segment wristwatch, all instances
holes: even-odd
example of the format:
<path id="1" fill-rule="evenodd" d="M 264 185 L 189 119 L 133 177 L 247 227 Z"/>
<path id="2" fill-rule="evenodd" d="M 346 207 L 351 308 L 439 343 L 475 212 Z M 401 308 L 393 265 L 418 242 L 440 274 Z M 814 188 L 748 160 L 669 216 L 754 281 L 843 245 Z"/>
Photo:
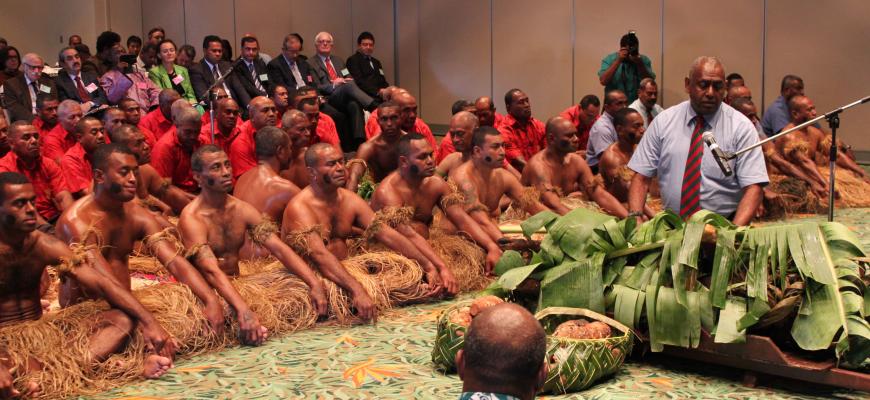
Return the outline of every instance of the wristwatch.
<path id="1" fill-rule="evenodd" d="M 639 211 L 630 211 L 628 215 L 627 214 L 627 218 L 635 217 L 639 217 L 643 215 L 643 213 Z"/>

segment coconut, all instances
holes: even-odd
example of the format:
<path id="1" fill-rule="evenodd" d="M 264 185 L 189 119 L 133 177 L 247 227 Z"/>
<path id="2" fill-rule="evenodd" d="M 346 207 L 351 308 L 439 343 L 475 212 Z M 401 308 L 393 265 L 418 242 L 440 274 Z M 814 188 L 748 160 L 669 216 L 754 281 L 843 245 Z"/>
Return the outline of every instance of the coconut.
<path id="1" fill-rule="evenodd" d="M 504 302 L 501 298 L 491 295 L 487 295 L 478 298 L 473 301 L 470 307 L 469 312 L 471 317 L 473 318 L 480 314 L 483 310 L 487 308 Z"/>

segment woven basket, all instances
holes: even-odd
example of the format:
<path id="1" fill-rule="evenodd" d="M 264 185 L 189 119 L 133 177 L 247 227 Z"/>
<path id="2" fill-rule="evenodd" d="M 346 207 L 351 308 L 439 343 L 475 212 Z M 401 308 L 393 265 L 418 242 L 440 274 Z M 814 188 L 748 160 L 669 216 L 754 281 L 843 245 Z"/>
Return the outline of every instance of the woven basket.
<path id="1" fill-rule="evenodd" d="M 464 342 L 464 337 L 467 328 L 461 325 L 449 322 L 449 318 L 450 314 L 464 307 L 470 306 L 474 299 L 458 302 L 441 313 L 438 319 L 436 336 L 432 354 L 432 360 L 437 370 L 447 373 L 456 372 L 455 357 L 459 350 L 463 348 Z"/>
<path id="2" fill-rule="evenodd" d="M 586 309 L 559 307 L 549 307 L 534 314 L 541 323 L 548 335 L 546 359 L 549 363 L 548 376 L 541 393 L 561 394 L 579 391 L 587 388 L 599 380 L 617 372 L 632 349 L 634 340 L 632 331 L 626 326 L 613 319 Z M 607 323 L 614 331 L 614 336 L 602 339 L 575 339 L 549 336 L 560 323 L 579 318 Z"/>

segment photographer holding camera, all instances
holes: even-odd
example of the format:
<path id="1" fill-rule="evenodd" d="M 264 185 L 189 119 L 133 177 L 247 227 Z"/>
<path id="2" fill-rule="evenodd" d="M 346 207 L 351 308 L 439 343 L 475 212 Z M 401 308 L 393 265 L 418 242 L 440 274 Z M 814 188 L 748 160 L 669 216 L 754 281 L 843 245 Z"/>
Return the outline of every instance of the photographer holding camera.
<path id="1" fill-rule="evenodd" d="M 640 80 L 648 77 L 654 80 L 656 76 L 652 69 L 650 59 L 646 56 L 639 53 L 639 42 L 634 31 L 630 31 L 620 39 L 620 51 L 608 55 L 603 59 L 599 73 L 600 82 L 605 88 L 605 93 L 618 89 L 627 95 L 629 104 L 637 98 Z"/>

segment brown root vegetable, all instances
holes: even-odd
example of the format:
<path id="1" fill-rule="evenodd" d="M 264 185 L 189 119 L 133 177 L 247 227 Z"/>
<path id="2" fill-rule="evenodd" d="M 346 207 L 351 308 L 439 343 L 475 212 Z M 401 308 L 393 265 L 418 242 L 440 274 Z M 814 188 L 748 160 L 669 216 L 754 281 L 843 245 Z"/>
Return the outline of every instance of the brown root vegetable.
<path id="1" fill-rule="evenodd" d="M 593 322 L 589 322 L 584 320 L 570 320 L 559 325 L 554 332 L 552 336 L 577 339 L 596 339 L 607 338 L 611 336 L 611 327 L 605 323 L 597 321 Z"/>
<path id="2" fill-rule="evenodd" d="M 449 322 L 455 324 L 466 327 L 470 326 L 472 318 L 469 311 L 469 307 L 463 307 L 458 310 L 452 312 L 448 319 Z"/>
<path id="3" fill-rule="evenodd" d="M 487 295 L 478 298 L 474 300 L 470 307 L 470 315 L 472 318 L 475 317 L 487 308 L 504 302 L 501 298 L 491 295 Z"/>

